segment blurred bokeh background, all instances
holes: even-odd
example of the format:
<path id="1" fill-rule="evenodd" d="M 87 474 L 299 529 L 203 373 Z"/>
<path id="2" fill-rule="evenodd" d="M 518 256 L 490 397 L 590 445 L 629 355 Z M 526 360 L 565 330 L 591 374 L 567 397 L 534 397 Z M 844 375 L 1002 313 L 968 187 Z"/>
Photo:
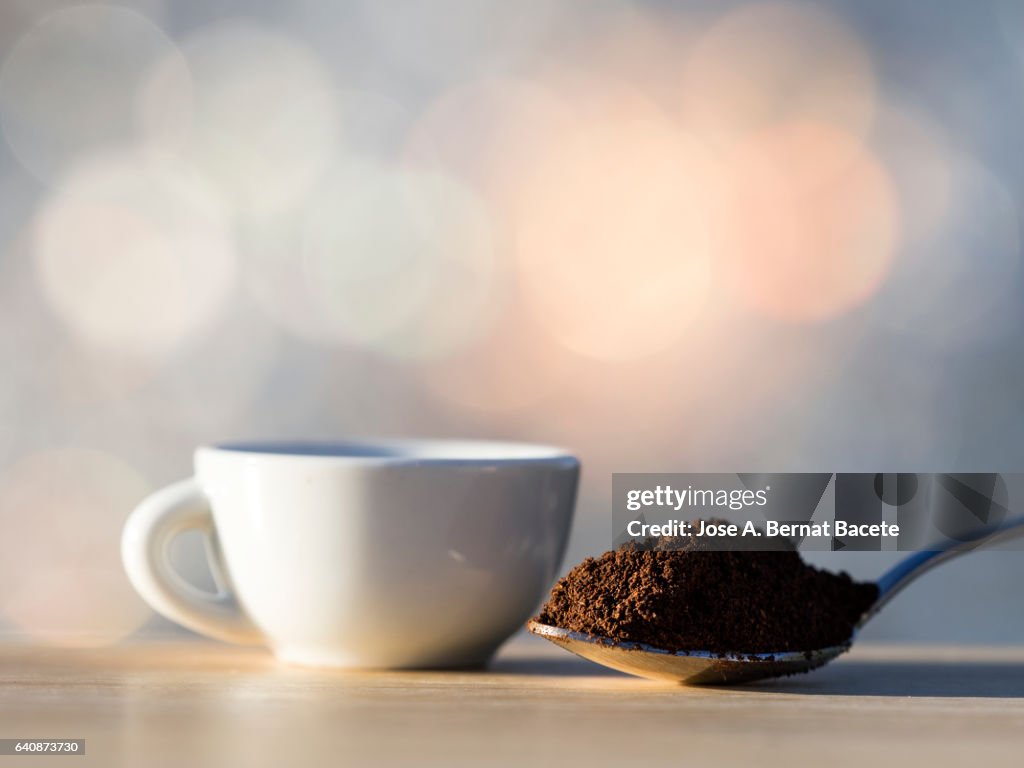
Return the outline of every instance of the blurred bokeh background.
<path id="1" fill-rule="evenodd" d="M 1024 5 L 1014 0 L 876 0 L 764 3 L 616 0 L 296 0 L 157 0 L 85 5 L 52 0 L 1 0 L 0 21 L 0 630 L 4 637 L 59 644 L 106 643 L 170 630 L 133 594 L 119 566 L 118 537 L 125 515 L 149 491 L 188 474 L 196 444 L 232 438 L 384 435 L 502 437 L 566 445 L 582 456 L 585 477 L 567 565 L 609 547 L 612 471 L 1012 471 L 1024 469 L 1024 317 L 1020 221 L 1024 166 Z M 888 608 L 864 638 L 980 642 L 1024 642 L 1024 556 L 1004 552 L 973 555 L 934 573 Z M 815 561 L 867 578 L 881 572 L 890 554 L 820 554 Z M 177 557 L 201 584 L 204 577 L 198 542 L 184 540 Z"/>

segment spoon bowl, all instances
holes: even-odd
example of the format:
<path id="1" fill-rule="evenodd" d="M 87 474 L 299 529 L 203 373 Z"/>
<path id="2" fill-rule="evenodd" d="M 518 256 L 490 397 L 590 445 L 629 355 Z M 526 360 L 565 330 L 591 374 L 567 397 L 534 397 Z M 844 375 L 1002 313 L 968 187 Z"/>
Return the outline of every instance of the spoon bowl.
<path id="1" fill-rule="evenodd" d="M 657 680 L 664 680 L 689 685 L 727 685 L 808 672 L 827 663 L 849 649 L 850 643 L 806 652 L 754 653 L 717 653 L 706 651 L 687 651 L 673 652 L 640 643 L 619 642 L 530 621 L 527 626 L 528 630 L 583 658 L 626 673 Z"/>
<path id="2" fill-rule="evenodd" d="M 749 653 L 739 652 L 719 653 L 703 650 L 671 651 L 639 643 L 627 642 L 576 632 L 531 621 L 527 625 L 528 630 L 579 656 L 607 667 L 638 676 L 690 685 L 729 685 L 808 672 L 826 664 L 849 649 L 858 630 L 898 593 L 924 573 L 950 559 L 978 548 L 1024 535 L 1024 517 L 985 530 L 970 539 L 945 542 L 909 555 L 877 580 L 878 597 L 861 617 L 849 641 L 843 644 L 819 649 L 768 653 Z"/>

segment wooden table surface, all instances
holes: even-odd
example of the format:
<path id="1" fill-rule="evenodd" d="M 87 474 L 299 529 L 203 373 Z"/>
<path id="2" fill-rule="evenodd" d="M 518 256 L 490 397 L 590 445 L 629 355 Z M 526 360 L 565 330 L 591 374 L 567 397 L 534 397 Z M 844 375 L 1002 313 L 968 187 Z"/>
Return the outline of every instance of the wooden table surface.
<path id="1" fill-rule="evenodd" d="M 75 650 L 0 644 L 0 738 L 86 738 L 86 757 L 0 756 L 0 766 L 228 766 L 533 765 L 762 765 L 1024 765 L 1024 649 L 862 647 L 814 674 L 734 689 L 684 688 L 627 677 L 579 660 L 534 637 L 516 637 L 486 672 L 342 672 L 282 666 L 262 651 L 196 641 Z"/>

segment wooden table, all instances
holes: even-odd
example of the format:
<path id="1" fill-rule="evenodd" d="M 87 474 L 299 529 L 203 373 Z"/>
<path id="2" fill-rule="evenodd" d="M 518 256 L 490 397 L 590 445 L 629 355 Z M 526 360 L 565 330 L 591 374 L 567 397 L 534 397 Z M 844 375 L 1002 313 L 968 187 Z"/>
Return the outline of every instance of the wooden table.
<path id="1" fill-rule="evenodd" d="M 581 661 L 533 637 L 512 640 L 488 671 L 375 673 L 312 670 L 282 666 L 263 652 L 195 641 L 82 650 L 0 645 L 0 738 L 86 738 L 86 757 L 0 756 L 0 765 L 231 767 L 345 765 L 477 766 L 486 764 L 531 765 L 780 765 L 1024 765 L 1024 648 L 998 650 L 862 647 L 825 669 L 802 677 L 734 689 L 685 688 L 630 678 Z"/>

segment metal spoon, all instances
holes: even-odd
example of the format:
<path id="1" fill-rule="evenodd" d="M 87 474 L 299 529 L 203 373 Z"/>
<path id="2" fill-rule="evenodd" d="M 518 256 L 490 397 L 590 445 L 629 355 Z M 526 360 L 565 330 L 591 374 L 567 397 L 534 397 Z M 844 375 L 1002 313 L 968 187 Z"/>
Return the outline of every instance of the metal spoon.
<path id="1" fill-rule="evenodd" d="M 948 543 L 912 554 L 887 571 L 877 582 L 879 593 L 875 602 L 861 617 L 850 640 L 844 644 L 808 651 L 765 653 L 730 652 L 720 653 L 698 650 L 672 652 L 640 643 L 622 642 L 541 624 L 535 621 L 528 622 L 528 630 L 582 657 L 611 668 L 643 677 L 694 685 L 707 684 L 727 685 L 806 672 L 822 666 L 849 649 L 860 628 L 911 582 L 941 563 L 978 548 L 1024 535 L 1024 518 L 986 530 L 971 540 Z"/>

